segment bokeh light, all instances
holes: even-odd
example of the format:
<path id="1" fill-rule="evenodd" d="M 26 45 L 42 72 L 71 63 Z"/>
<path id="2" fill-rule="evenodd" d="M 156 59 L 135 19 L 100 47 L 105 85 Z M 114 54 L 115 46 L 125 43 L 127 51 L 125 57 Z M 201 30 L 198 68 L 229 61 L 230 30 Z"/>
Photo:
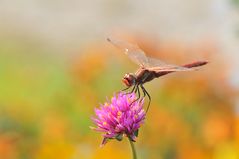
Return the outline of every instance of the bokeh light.
<path id="1" fill-rule="evenodd" d="M 138 66 L 133 63 L 121 52 L 108 43 L 106 38 L 114 34 L 127 41 L 137 43 L 148 55 L 170 63 L 180 65 L 197 60 L 208 60 L 209 64 L 193 72 L 180 72 L 161 77 L 145 85 L 152 98 L 152 102 L 144 124 L 141 128 L 137 139 L 136 146 L 139 159 L 239 159 L 239 103 L 238 93 L 239 87 L 238 64 L 239 54 L 238 24 L 239 11 L 238 0 L 228 0 L 198 1 L 194 0 L 170 1 L 157 0 L 148 2 L 99 0 L 91 1 L 32 1 L 2 0 L 0 4 L 0 104 L 0 159 L 94 159 L 131 158 L 130 145 L 126 139 L 121 142 L 111 141 L 101 149 L 99 146 L 102 140 L 102 136 L 88 128 L 93 125 L 91 118 L 94 114 L 94 108 L 118 91 L 124 88 L 121 79 L 125 73 L 137 71 Z"/>

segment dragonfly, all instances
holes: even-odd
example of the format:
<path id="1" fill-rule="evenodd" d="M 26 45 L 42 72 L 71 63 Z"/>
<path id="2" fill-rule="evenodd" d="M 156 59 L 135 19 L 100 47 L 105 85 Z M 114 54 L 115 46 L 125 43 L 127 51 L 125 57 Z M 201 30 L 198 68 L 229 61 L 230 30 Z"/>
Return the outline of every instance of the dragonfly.
<path id="1" fill-rule="evenodd" d="M 148 112 L 151 101 L 151 97 L 147 91 L 144 86 L 144 84 L 153 80 L 154 79 L 173 72 L 191 71 L 198 70 L 194 67 L 199 67 L 207 64 L 209 62 L 205 61 L 196 61 L 182 65 L 182 66 L 175 65 L 173 64 L 169 64 L 158 59 L 146 56 L 143 50 L 138 47 L 138 45 L 115 39 L 109 38 L 107 38 L 107 42 L 108 41 L 116 47 L 122 51 L 128 56 L 130 60 L 137 64 L 139 67 L 136 71 L 135 73 L 126 73 L 122 79 L 122 81 L 126 86 L 126 88 L 120 91 L 125 91 L 133 87 L 131 91 L 127 93 L 133 93 L 133 92 L 137 93 L 138 98 L 134 100 L 131 104 L 140 99 L 144 99 L 146 95 L 148 97 L 149 101 L 146 111 L 147 112 Z M 143 93 L 143 98 L 141 98 L 140 90 L 140 88 Z"/>

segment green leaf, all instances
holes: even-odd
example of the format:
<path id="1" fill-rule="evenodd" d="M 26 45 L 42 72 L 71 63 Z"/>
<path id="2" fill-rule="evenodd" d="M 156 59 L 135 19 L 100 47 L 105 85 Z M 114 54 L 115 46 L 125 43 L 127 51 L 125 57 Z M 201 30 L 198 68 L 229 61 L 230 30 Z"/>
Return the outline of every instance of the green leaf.
<path id="1" fill-rule="evenodd" d="M 123 137 L 123 134 L 119 134 L 115 137 L 118 141 L 122 141 Z"/>
<path id="2" fill-rule="evenodd" d="M 138 137 L 139 129 L 137 129 L 134 133 L 135 136 Z"/>

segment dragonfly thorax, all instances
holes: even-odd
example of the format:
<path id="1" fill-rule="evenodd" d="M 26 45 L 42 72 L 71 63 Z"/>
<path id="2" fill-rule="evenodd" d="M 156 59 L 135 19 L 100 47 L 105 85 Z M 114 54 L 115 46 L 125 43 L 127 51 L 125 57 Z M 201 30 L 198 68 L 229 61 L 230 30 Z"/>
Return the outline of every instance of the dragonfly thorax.
<path id="1" fill-rule="evenodd" d="M 125 75 L 122 80 L 124 84 L 128 87 L 129 87 L 135 84 L 136 82 L 136 78 L 134 74 L 132 73 L 129 73 L 125 74 Z"/>

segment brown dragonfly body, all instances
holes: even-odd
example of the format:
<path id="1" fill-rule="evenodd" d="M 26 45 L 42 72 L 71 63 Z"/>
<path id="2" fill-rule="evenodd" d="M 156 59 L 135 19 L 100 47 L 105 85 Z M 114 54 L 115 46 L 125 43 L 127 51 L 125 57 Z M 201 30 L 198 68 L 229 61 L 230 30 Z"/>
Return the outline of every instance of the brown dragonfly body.
<path id="1" fill-rule="evenodd" d="M 134 75 L 135 75 L 135 82 L 139 84 L 141 83 L 143 84 L 152 80 L 155 78 L 156 78 L 160 77 L 169 73 L 176 72 L 174 71 L 166 71 L 166 72 L 164 71 L 160 72 L 152 70 L 150 70 L 143 68 L 141 68 L 137 70 Z M 181 66 L 183 67 L 190 68 L 197 67 L 207 64 L 207 62 L 205 61 L 197 61 L 195 62 Z M 127 83 L 127 81 L 126 81 L 123 83 Z M 122 80 L 124 81 L 124 79 Z"/>
<path id="2" fill-rule="evenodd" d="M 122 90 L 123 91 L 127 90 L 133 86 L 133 88 L 130 93 L 134 92 L 138 93 L 138 97 L 134 102 L 140 99 L 140 88 L 141 88 L 144 95 L 142 96 L 144 97 L 147 95 L 149 99 L 149 103 L 146 111 L 147 113 L 151 100 L 151 98 L 149 94 L 144 87 L 143 84 L 152 80 L 156 78 L 160 77 L 169 73 L 183 71 L 191 71 L 195 70 L 194 67 L 197 67 L 202 66 L 208 63 L 207 61 L 198 61 L 187 64 L 180 66 L 169 64 L 168 64 L 157 59 L 151 58 L 146 56 L 142 50 L 136 45 L 134 45 L 121 41 L 114 40 L 110 39 L 106 39 L 120 49 L 124 51 L 127 56 L 134 62 L 140 66 L 140 68 L 134 73 L 126 73 L 122 80 L 123 82 L 127 87 L 126 89 Z"/>

